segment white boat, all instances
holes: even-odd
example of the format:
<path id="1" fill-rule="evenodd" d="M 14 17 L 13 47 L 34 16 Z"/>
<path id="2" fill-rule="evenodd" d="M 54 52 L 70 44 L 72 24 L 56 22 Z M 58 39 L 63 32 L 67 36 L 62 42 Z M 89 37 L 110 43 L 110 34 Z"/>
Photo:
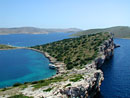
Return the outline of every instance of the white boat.
<path id="1" fill-rule="evenodd" d="M 55 69 L 57 67 L 53 64 L 49 64 L 49 68 L 51 69 Z"/>

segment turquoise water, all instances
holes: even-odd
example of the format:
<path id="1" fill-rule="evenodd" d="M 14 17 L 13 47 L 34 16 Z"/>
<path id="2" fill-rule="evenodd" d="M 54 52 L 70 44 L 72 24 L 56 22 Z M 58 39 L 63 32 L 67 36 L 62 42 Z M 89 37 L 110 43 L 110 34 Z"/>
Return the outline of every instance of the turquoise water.
<path id="1" fill-rule="evenodd" d="M 40 53 L 34 51 L 23 49 L 19 49 L 15 50 L 10 50 L 4 51 L 0 51 L 0 88 L 3 87 L 10 86 L 15 83 L 18 82 L 22 83 L 31 81 L 40 80 L 46 78 L 51 77 L 51 76 L 56 74 L 56 70 L 53 70 L 49 69 L 48 64 L 49 64 L 49 60 L 44 56 Z"/>
<path id="2" fill-rule="evenodd" d="M 24 49 L 15 49 L 13 50 L 1 50 L 0 53 L 0 88 L 11 86 L 15 83 L 19 82 L 21 83 L 33 81 L 44 79 L 56 74 L 56 70 L 49 69 L 48 64 L 49 66 L 49 60 L 42 54 L 35 51 Z M 71 33 L 53 33 L 49 34 L 20 34 L 4 35 L 0 35 L 0 44 L 7 44 L 15 46 L 32 46 L 41 44 L 45 44 L 51 42 L 60 40 L 68 38 Z"/>
<path id="3" fill-rule="evenodd" d="M 102 82 L 101 89 L 101 94 L 100 98 L 130 98 L 130 40 L 128 39 L 116 39 L 113 41 L 117 44 L 121 45 L 121 47 L 115 49 L 114 52 L 114 56 L 102 66 L 102 68 L 104 75 L 104 81 Z"/>

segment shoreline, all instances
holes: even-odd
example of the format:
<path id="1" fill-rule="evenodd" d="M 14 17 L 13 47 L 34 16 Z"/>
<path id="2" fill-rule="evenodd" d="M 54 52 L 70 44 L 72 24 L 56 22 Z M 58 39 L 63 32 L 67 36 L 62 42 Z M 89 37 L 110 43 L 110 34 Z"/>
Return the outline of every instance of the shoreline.
<path id="1" fill-rule="evenodd" d="M 61 74 L 67 72 L 65 68 L 65 64 L 62 62 L 57 61 L 56 59 L 51 56 L 46 52 L 41 51 L 33 48 L 25 48 L 27 47 L 23 48 L 23 49 L 27 49 L 32 50 L 38 52 L 42 54 L 47 58 L 48 58 L 49 62 L 55 65 L 56 67 L 56 71 L 57 71 L 56 75 L 59 74 Z M 48 65 L 48 67 L 49 67 L 49 66 Z M 64 69 L 64 70 L 63 71 L 63 69 Z M 55 76 L 55 75 L 54 74 L 54 76 Z M 50 76 L 50 78 L 51 78 L 51 77 Z"/>
<path id="2" fill-rule="evenodd" d="M 66 72 L 66 70 L 63 70 L 65 68 L 65 64 L 63 62 L 56 61 L 56 59 L 52 57 L 47 52 L 44 52 L 33 48 L 28 48 L 28 47 L 14 47 L 14 48 L 10 48 L 10 49 L 0 49 L 1 52 L 2 50 L 28 49 L 29 50 L 35 51 L 40 53 L 45 56 L 46 58 L 48 58 L 50 64 L 51 63 L 54 64 L 56 66 L 56 70 L 57 71 L 56 74 L 60 74 L 60 73 L 63 73 Z M 13 46 L 12 46 L 13 47 Z M 49 66 L 48 66 L 49 67 Z M 64 67 L 64 68 L 63 67 Z M 54 76 L 55 76 L 55 75 Z"/>

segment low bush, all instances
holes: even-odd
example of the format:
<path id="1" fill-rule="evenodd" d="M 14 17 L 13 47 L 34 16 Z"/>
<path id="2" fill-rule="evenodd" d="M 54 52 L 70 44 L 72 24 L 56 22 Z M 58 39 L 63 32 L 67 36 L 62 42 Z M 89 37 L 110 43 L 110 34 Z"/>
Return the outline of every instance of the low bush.
<path id="1" fill-rule="evenodd" d="M 12 85 L 14 86 L 12 87 L 16 87 L 22 85 L 22 83 L 16 83 Z"/>
<path id="2" fill-rule="evenodd" d="M 32 97 L 25 96 L 22 94 L 18 95 L 15 95 L 7 98 L 34 98 Z"/>

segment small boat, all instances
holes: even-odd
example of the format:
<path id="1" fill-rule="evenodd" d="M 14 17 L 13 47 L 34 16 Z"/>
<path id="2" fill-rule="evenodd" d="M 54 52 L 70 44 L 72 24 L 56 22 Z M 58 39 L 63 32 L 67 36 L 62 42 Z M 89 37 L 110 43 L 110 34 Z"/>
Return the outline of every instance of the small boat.
<path id="1" fill-rule="evenodd" d="M 54 64 L 49 64 L 49 68 L 51 69 L 55 69 L 56 68 Z"/>

